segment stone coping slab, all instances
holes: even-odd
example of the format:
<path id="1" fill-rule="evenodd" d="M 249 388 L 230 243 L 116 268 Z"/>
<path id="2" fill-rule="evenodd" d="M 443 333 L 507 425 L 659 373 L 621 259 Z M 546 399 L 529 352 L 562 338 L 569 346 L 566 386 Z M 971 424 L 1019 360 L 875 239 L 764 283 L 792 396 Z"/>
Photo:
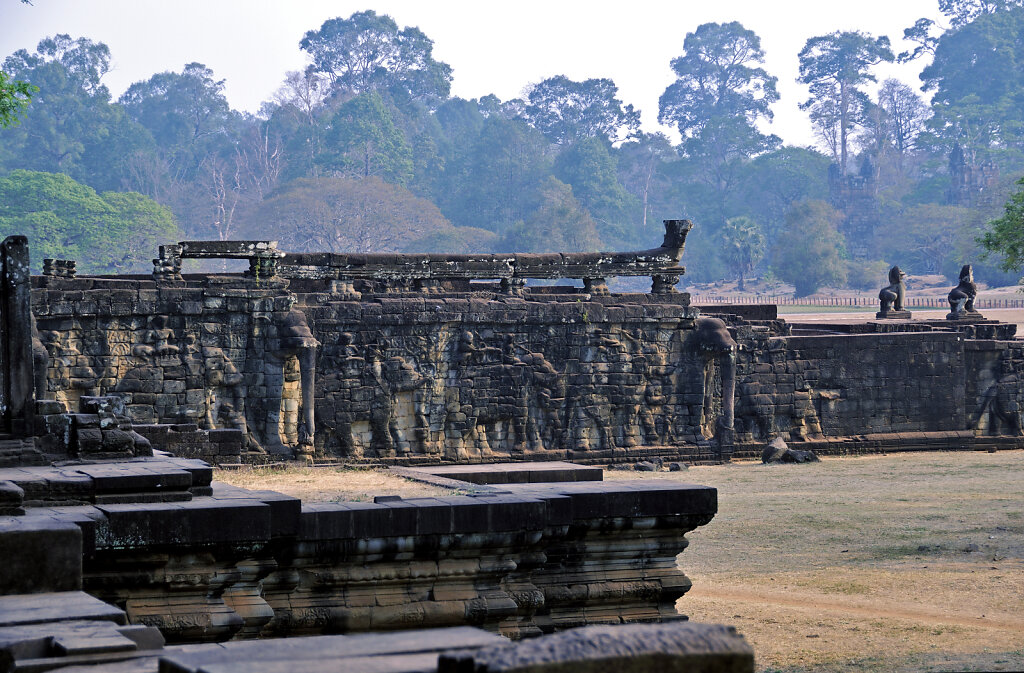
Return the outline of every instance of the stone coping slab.
<path id="1" fill-rule="evenodd" d="M 301 541 L 348 540 L 426 535 L 481 534 L 526 530 L 537 531 L 588 519 L 688 515 L 711 518 L 717 511 L 717 490 L 710 487 L 672 482 L 622 481 L 585 481 L 544 484 L 509 484 L 475 494 L 433 498 L 396 499 L 378 503 L 358 502 L 300 504 L 300 500 L 274 492 L 255 492 L 218 484 L 213 495 L 178 503 L 135 503 L 66 507 L 38 508 L 25 518 L 55 525 L 76 524 L 82 531 L 82 549 L 89 553 L 110 550 L 164 548 L 180 545 L 241 545 L 264 544 L 276 538 L 295 536 Z"/>
<path id="2" fill-rule="evenodd" d="M 172 458 L 140 458 L 135 460 L 112 462 L 63 462 L 48 466 L 35 466 L 0 468 L 0 482 L 9 481 L 24 490 L 24 502 L 26 506 L 74 505 L 88 503 L 103 503 L 189 500 L 194 493 L 204 493 L 210 486 L 212 479 L 212 467 L 200 460 Z"/>
<path id="3" fill-rule="evenodd" d="M 603 477 L 603 469 L 596 467 L 583 466 L 561 461 L 545 461 L 537 462 L 501 463 L 474 465 L 451 465 L 427 467 L 410 467 L 405 471 L 426 473 L 436 476 L 477 484 L 542 483 L 588 481 L 601 481 Z"/>
<path id="4" fill-rule="evenodd" d="M 117 640 L 86 654 L 85 650 L 63 654 L 45 637 L 48 626 L 58 638 L 69 633 L 59 625 L 38 625 L 35 642 L 24 638 L 15 645 L 18 670 L 44 670 L 73 664 L 61 670 L 71 673 L 89 673 L 100 670 L 121 673 L 339 673 L 354 671 L 365 673 L 552 673 L 566 671 L 642 670 L 695 673 L 753 673 L 754 651 L 733 626 L 676 622 L 669 624 L 636 624 L 585 627 L 516 642 L 474 627 L 455 627 L 384 633 L 321 636 L 162 647 L 162 642 L 146 642 L 150 634 L 130 632 L 147 627 L 120 627 L 120 631 L 108 630 Z M 45 650 L 56 650 L 57 656 L 37 658 L 31 656 Z"/>
<path id="5" fill-rule="evenodd" d="M 128 624 L 125 612 L 94 597 L 81 591 L 69 591 L 0 596 L 0 627 L 34 624 L 48 622 L 82 620 L 107 621 L 122 625 Z"/>
<path id="6" fill-rule="evenodd" d="M 437 653 L 445 650 L 468 649 L 502 645 L 510 641 L 502 637 L 473 627 L 453 627 L 386 633 L 376 633 L 230 642 L 182 648 L 190 650 L 161 657 L 159 673 L 195 673 L 219 671 L 252 671 L 258 662 L 259 670 L 306 671 L 349 670 L 366 670 L 362 665 L 369 663 L 365 658 L 393 655 L 420 655 L 432 652 L 431 664 L 436 669 Z M 341 666 L 331 660 L 350 660 Z M 310 662 L 316 664 L 320 668 L 304 666 Z M 276 668 L 277 663 L 292 667 Z M 393 670 L 420 670 L 416 669 L 388 669 Z"/>

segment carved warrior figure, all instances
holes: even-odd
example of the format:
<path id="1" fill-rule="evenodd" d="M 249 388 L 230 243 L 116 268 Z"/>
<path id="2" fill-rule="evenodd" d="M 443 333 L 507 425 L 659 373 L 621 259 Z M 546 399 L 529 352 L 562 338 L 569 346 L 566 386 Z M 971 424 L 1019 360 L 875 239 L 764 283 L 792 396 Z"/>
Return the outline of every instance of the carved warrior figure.
<path id="1" fill-rule="evenodd" d="M 897 265 L 890 269 L 888 277 L 889 285 L 881 289 L 879 293 L 880 307 L 879 313 L 886 314 L 892 312 L 904 312 L 903 304 L 905 295 L 905 285 L 904 280 L 906 275 Z"/>
<path id="2" fill-rule="evenodd" d="M 977 287 L 974 282 L 972 266 L 968 264 L 962 267 L 959 277 L 959 284 L 951 290 L 948 296 L 951 311 L 946 317 L 951 320 L 962 319 L 968 317 L 981 317 L 975 309 L 974 304 L 977 294 Z"/>

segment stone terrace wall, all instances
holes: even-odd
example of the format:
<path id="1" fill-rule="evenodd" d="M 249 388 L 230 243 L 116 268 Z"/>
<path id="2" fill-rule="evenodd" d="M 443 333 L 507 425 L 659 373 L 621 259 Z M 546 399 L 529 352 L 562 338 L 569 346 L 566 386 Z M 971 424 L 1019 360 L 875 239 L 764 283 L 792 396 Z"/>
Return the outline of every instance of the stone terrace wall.
<path id="1" fill-rule="evenodd" d="M 638 446 L 696 446 L 708 439 L 700 427 L 706 413 L 703 391 L 706 360 L 689 344 L 694 314 L 687 306 L 663 304 L 533 301 L 516 298 L 382 298 L 358 302 L 332 302 L 308 294 L 300 299 L 321 346 L 315 412 L 325 450 L 339 456 L 421 456 L 457 461 L 571 452 L 577 458 L 610 459 Z"/>
<path id="2" fill-rule="evenodd" d="M 636 446 L 686 448 L 692 460 L 721 460 L 720 443 L 712 441 L 721 405 L 704 395 L 719 377 L 714 360 L 691 344 L 695 314 L 682 295 L 592 296 L 544 294 L 542 300 L 487 292 L 435 295 L 364 295 L 360 301 L 341 301 L 344 295 L 321 292 L 289 293 L 286 279 L 258 280 L 227 276 L 205 276 L 184 281 L 90 278 L 39 278 L 32 297 L 41 341 L 49 355 L 46 386 L 51 396 L 75 410 L 82 395 L 123 394 L 128 413 L 137 424 L 194 424 L 201 428 L 243 429 L 250 449 L 285 455 L 302 442 L 307 419 L 302 401 L 302 349 L 316 348 L 315 374 L 310 371 L 317 452 L 354 459 L 479 461 L 499 457 L 574 457 L 593 460 L 630 459 Z"/>
<path id="3" fill-rule="evenodd" d="M 1024 432 L 1022 417 L 1024 410 L 1024 342 L 1015 340 L 976 339 L 964 341 L 965 370 L 971 374 L 965 378 L 966 425 L 982 437 L 1020 437 Z"/>
<path id="4" fill-rule="evenodd" d="M 759 439 L 780 435 L 787 439 L 800 439 L 885 433 L 954 431 L 965 428 L 964 386 L 967 379 L 962 336 L 955 332 L 927 332 L 821 336 L 751 337 L 751 347 L 738 368 L 736 427 L 739 440 Z"/>
<path id="5" fill-rule="evenodd" d="M 580 462 L 628 461 L 654 454 L 699 461 L 729 459 L 734 433 L 722 432 L 724 359 L 697 344 L 696 311 L 682 294 L 601 295 L 563 287 L 515 293 L 439 287 L 427 292 L 376 292 L 364 286 L 359 300 L 321 280 L 260 279 L 215 275 L 176 280 L 89 278 L 38 278 L 32 294 L 40 341 L 49 355 L 46 386 L 51 395 L 74 411 L 81 396 L 119 394 L 136 424 L 177 424 L 181 431 L 234 430 L 224 445 L 203 434 L 199 455 L 224 462 L 293 456 L 296 450 L 355 460 L 406 462 L 475 462 L 499 459 L 571 459 Z M 1024 348 L 1001 326 L 919 322 L 849 325 L 850 333 L 793 336 L 788 325 L 778 320 L 750 320 L 722 313 L 741 350 L 736 355 L 735 440 L 749 447 L 779 435 L 791 441 L 877 437 L 879 450 L 910 434 L 931 439 L 914 447 L 962 448 L 966 441 L 1016 446 L 1024 435 L 1020 400 L 1024 394 Z"/>
<path id="6" fill-rule="evenodd" d="M 140 279 L 40 279 L 31 299 L 40 341 L 49 355 L 46 384 L 48 395 L 75 411 L 82 396 L 118 394 L 125 398 L 127 412 L 135 423 L 192 423 L 204 428 L 240 428 L 249 432 L 249 419 L 254 423 L 250 435 L 265 440 L 267 419 L 279 405 L 282 395 L 275 390 L 287 378 L 294 378 L 288 345 L 282 343 L 294 297 L 286 293 L 284 282 L 245 283 L 211 276 L 200 283 L 158 283 Z M 297 416 L 293 413 L 283 427 L 286 437 L 297 438 Z"/>

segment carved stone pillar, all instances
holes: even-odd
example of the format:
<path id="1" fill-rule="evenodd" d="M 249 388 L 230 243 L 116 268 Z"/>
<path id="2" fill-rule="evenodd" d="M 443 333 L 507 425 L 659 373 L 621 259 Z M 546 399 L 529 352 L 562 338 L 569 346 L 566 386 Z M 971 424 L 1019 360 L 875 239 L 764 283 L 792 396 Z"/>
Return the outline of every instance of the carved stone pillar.
<path id="1" fill-rule="evenodd" d="M 515 277 L 501 279 L 500 286 L 502 291 L 513 296 L 522 296 L 525 290 L 526 279 Z"/>
<path id="2" fill-rule="evenodd" d="M 675 286 L 679 281 L 680 275 L 656 274 L 652 276 L 652 286 L 651 293 L 660 295 L 677 293 Z"/>
<path id="3" fill-rule="evenodd" d="M 158 258 L 153 260 L 154 267 L 153 272 L 154 279 L 158 281 L 166 281 L 181 280 L 181 269 L 182 263 L 181 261 L 182 245 L 164 245 L 159 247 Z"/>
<path id="4" fill-rule="evenodd" d="M 584 292 L 595 295 L 609 295 L 610 293 L 604 277 L 596 277 L 592 278 L 583 278 L 584 288 Z"/>
<path id="5" fill-rule="evenodd" d="M 0 364 L 0 412 L 3 422 L 3 430 L 17 437 L 29 435 L 33 432 L 34 420 L 34 396 L 36 388 L 32 340 L 30 261 L 28 242 L 26 236 L 9 236 L 0 245 L 0 258 L 2 262 L 2 273 L 0 277 Z"/>

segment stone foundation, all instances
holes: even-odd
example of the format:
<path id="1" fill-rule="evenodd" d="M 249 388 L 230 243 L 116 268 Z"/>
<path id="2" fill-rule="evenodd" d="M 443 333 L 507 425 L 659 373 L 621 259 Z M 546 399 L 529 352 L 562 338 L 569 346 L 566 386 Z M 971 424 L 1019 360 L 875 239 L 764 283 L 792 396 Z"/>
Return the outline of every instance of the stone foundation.
<path id="1" fill-rule="evenodd" d="M 109 487 L 126 494 L 147 482 L 155 496 L 161 485 L 180 475 L 175 491 L 185 496 L 150 502 L 138 498 L 70 505 L 28 494 L 26 514 L 7 518 L 9 529 L 0 530 L 0 544 L 18 542 L 18 580 L 6 591 L 81 589 L 124 610 L 132 624 L 158 627 L 168 642 L 206 642 L 262 637 L 470 625 L 517 638 L 584 625 L 682 619 L 674 602 L 690 588 L 690 581 L 678 569 L 675 557 L 687 547 L 686 533 L 711 520 L 718 508 L 715 488 L 683 485 L 596 481 L 479 486 L 473 495 L 363 503 L 309 504 L 272 492 L 253 492 L 216 483 L 203 487 L 204 471 L 170 470 L 158 460 L 80 466 L 76 475 L 109 480 Z M 50 467 L 48 482 L 73 481 L 75 476 Z M 177 461 L 186 469 L 195 461 Z M 83 502 L 81 495 L 63 502 Z"/>

